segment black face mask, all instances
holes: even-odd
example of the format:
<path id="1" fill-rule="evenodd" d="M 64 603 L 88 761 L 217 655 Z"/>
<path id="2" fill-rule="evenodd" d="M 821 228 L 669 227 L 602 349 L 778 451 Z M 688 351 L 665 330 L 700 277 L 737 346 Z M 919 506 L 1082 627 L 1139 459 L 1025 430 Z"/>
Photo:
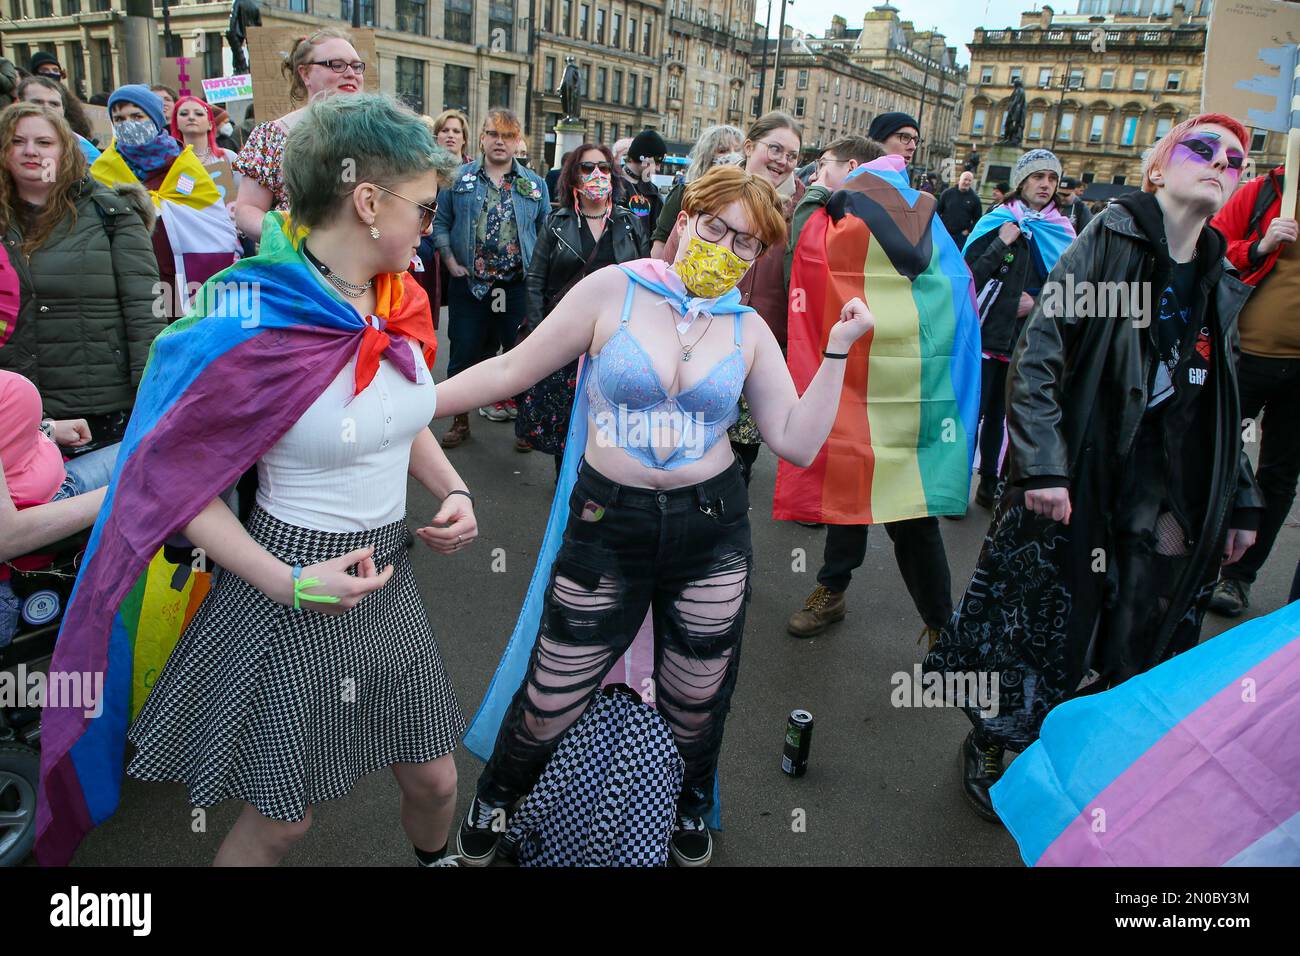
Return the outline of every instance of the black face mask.
<path id="1" fill-rule="evenodd" d="M 530 161 L 528 157 L 524 157 L 522 158 L 516 158 L 519 164 L 524 167 L 528 167 Z"/>

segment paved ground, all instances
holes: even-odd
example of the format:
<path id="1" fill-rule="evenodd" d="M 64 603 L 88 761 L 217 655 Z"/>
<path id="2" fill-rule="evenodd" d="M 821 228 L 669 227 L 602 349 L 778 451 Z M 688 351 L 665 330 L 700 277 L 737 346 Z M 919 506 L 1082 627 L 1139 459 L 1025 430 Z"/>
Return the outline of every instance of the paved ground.
<path id="1" fill-rule="evenodd" d="M 909 670 L 922 657 L 916 642 L 921 626 L 894 563 L 887 535 L 872 533 L 867 561 L 849 591 L 849 618 L 824 636 L 801 642 L 785 634 L 785 621 L 814 585 L 823 541 L 821 532 L 769 519 L 776 460 L 765 449 L 758 461 L 751 493 L 756 569 L 741 671 L 721 760 L 724 832 L 715 841 L 715 865 L 1019 865 L 1017 849 L 1007 832 L 972 815 L 958 790 L 957 748 L 969 725 L 963 716 L 950 710 L 896 709 L 890 704 L 891 675 Z M 476 495 L 482 535 L 472 548 L 452 558 L 416 549 L 415 572 L 466 714 L 475 709 L 508 638 L 529 580 L 551 495 L 554 468 L 548 455 L 515 453 L 512 427 L 474 417 L 472 439 L 450 455 Z M 118 815 L 87 838 L 75 861 L 82 865 L 203 865 L 209 863 L 239 808 L 230 803 L 207 812 L 206 832 L 195 834 L 183 787 L 127 781 Z M 291 865 L 407 865 L 413 861 L 397 818 L 397 786 L 388 773 L 365 778 L 348 797 L 318 807 L 313 831 L 285 861 Z M 1285 601 L 1300 548 L 1300 524 L 1294 511 L 1253 594 L 1252 614 L 1267 613 Z M 795 706 L 809 709 L 816 720 L 809 773 L 802 779 L 789 778 L 778 769 L 786 716 Z M 965 586 L 987 525 L 987 513 L 975 508 L 964 522 L 942 521 L 956 591 Z M 480 765 L 463 751 L 458 754 L 463 810 Z M 412 485 L 408 511 L 426 521 L 437 506 L 424 489 Z M 1204 634 L 1216 635 L 1233 623 L 1211 615 Z M 490 571 L 495 548 L 505 549 L 506 571 Z M 807 552 L 806 571 L 792 570 L 798 548 Z"/>

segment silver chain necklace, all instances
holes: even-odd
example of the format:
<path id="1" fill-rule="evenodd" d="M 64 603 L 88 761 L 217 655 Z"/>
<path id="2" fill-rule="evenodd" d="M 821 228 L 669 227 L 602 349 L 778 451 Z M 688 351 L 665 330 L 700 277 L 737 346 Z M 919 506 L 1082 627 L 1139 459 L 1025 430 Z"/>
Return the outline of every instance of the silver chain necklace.
<path id="1" fill-rule="evenodd" d="M 349 282 L 336 274 L 326 265 L 314 256 L 304 243 L 303 251 L 308 260 L 315 266 L 325 279 L 331 283 L 340 293 L 350 298 L 360 298 L 373 287 L 373 278 L 362 284 L 356 284 Z"/>

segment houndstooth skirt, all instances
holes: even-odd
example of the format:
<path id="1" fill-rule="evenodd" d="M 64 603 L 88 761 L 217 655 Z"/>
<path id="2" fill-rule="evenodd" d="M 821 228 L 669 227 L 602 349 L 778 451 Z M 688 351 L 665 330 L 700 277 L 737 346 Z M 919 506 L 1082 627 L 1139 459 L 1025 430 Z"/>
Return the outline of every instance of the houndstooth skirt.
<path id="1" fill-rule="evenodd" d="M 425 762 L 453 751 L 464 730 L 464 720 L 421 601 L 406 548 L 405 520 L 365 532 L 331 533 L 290 526 L 255 507 L 247 526 L 251 536 L 280 560 L 306 566 L 373 544 L 375 566 L 395 565 L 390 582 L 340 617 L 282 606 L 232 573 L 223 572 L 171 654 L 128 735 L 137 749 L 127 773 L 142 780 L 185 782 L 192 805 L 205 807 L 233 797 L 248 802 L 271 820 L 302 821 L 306 806 L 345 795 L 361 776 L 398 762 Z"/>

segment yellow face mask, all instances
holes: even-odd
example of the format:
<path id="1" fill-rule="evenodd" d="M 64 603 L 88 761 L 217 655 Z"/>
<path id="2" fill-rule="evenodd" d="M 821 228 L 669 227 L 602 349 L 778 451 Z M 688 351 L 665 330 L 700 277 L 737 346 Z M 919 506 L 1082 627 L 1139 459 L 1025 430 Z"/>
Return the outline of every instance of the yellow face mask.
<path id="1" fill-rule="evenodd" d="M 684 255 L 675 262 L 673 269 L 693 295 L 703 298 L 717 298 L 736 286 L 752 264 L 743 260 L 730 250 L 692 235 L 689 241 Z"/>

